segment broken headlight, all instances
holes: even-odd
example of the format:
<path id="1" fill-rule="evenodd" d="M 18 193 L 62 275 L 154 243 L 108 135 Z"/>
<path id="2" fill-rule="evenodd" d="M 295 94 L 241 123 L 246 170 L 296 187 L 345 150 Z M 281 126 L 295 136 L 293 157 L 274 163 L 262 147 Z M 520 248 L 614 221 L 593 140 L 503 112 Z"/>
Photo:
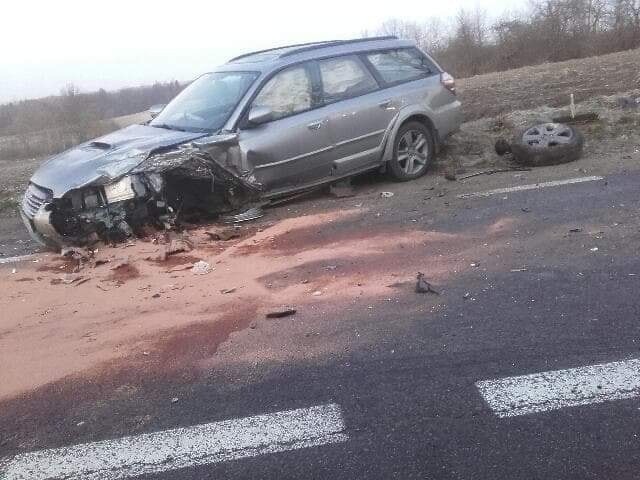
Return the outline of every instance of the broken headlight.
<path id="1" fill-rule="evenodd" d="M 132 183 L 133 177 L 129 176 L 126 176 L 117 181 L 103 186 L 104 192 L 108 203 L 110 204 L 131 199 L 135 197 L 136 193 L 133 188 Z"/>

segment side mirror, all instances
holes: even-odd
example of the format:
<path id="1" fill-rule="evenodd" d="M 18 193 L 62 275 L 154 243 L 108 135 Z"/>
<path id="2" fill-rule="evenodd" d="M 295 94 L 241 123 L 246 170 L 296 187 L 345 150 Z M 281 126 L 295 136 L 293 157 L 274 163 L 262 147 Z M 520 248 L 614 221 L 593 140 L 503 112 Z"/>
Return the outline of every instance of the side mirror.
<path id="1" fill-rule="evenodd" d="M 258 106 L 251 109 L 248 115 L 247 121 L 250 126 L 256 126 L 267 122 L 273 119 L 273 112 L 270 108 Z"/>
<path id="2" fill-rule="evenodd" d="M 152 119 L 158 116 L 160 112 L 164 109 L 166 105 L 164 104 L 159 104 L 151 106 L 148 110 L 148 114 L 149 113 Z"/>

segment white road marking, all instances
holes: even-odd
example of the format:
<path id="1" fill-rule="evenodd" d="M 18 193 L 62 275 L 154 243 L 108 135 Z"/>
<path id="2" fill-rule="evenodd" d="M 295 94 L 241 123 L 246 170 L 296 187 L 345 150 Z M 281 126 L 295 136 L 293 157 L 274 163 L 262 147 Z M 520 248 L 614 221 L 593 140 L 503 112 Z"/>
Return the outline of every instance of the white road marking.
<path id="1" fill-rule="evenodd" d="M 29 255 L 17 256 L 12 257 L 0 258 L 0 265 L 5 264 L 16 263 L 31 260 L 33 259 L 37 256 L 33 254 Z"/>
<path id="2" fill-rule="evenodd" d="M 632 360 L 554 371 L 477 382 L 476 385 L 486 402 L 498 417 L 509 417 L 553 410 L 562 408 L 600 403 L 608 401 L 634 398 L 640 396 L 640 358 Z"/>
<path id="3" fill-rule="evenodd" d="M 3 469 L 0 464 L 0 477 L 4 480 L 51 480 L 55 479 L 78 480 L 114 480 L 243 458 L 343 442 L 348 440 L 340 406 L 334 404 L 320 406 L 182 428 L 106 441 L 23 454 L 15 457 Z"/>
<path id="4" fill-rule="evenodd" d="M 462 199 L 478 197 L 486 197 L 494 195 L 503 194 L 514 192 L 530 190 L 573 184 L 602 180 L 605 178 L 600 176 L 590 176 L 588 177 L 582 177 L 563 180 L 545 182 L 541 183 L 502 188 L 488 191 L 463 194 L 458 195 L 457 197 Z"/>

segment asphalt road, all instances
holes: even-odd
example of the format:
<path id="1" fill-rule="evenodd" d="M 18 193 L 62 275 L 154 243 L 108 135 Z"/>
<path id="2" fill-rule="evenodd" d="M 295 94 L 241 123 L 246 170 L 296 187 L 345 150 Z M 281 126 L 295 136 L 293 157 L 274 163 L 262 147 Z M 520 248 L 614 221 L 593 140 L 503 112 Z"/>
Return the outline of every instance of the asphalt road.
<path id="1" fill-rule="evenodd" d="M 21 220 L 18 216 L 12 216 L 8 217 L 0 217 L 0 260 L 30 254 L 40 250 L 38 244 L 31 239 L 26 229 Z"/>
<path id="2" fill-rule="evenodd" d="M 240 443 L 227 447 L 237 453 L 225 461 L 197 466 L 175 463 L 180 468 L 141 476 L 150 479 L 426 479 L 637 479 L 640 466 L 640 391 L 634 388 L 635 363 L 623 372 L 568 372 L 559 385 L 542 382 L 538 412 L 520 414 L 516 409 L 538 390 L 511 382 L 518 397 L 504 400 L 513 416 L 501 416 L 482 395 L 477 382 L 640 358 L 639 288 L 640 280 L 638 197 L 639 174 L 635 173 L 603 180 L 454 201 L 451 210 L 418 218 L 417 224 L 446 233 L 466 232 L 477 237 L 476 258 L 468 259 L 468 251 L 459 254 L 475 266 L 437 286 L 441 296 L 414 294 L 412 285 L 399 286 L 392 299 L 383 298 L 370 308 L 354 308 L 305 313 L 304 322 L 315 341 L 330 343 L 335 337 L 354 337 L 352 347 L 319 363 L 298 361 L 247 371 L 213 372 L 206 380 L 148 385 L 133 392 L 126 400 L 105 403 L 90 425 L 79 424 L 61 405 L 44 399 L 24 410 L 14 405 L 0 442 L 6 458 L 22 452 L 119 438 L 127 436 L 324 405 L 337 405 L 343 418 L 339 441 L 274 453 L 242 448 L 243 426 L 225 426 Z M 482 232 L 503 227 L 506 216 L 519 222 L 500 248 L 485 256 Z M 416 266 L 428 263 L 430 251 L 416 251 Z M 150 419 L 140 430 L 130 420 L 150 413 Z M 387 219 L 390 224 L 407 221 L 409 213 Z M 274 325 L 286 328 L 291 319 L 280 319 Z M 168 447 L 156 437 L 155 448 Z M 587 381 L 579 375 L 596 375 Z M 95 478 L 127 478 L 107 475 Z"/>

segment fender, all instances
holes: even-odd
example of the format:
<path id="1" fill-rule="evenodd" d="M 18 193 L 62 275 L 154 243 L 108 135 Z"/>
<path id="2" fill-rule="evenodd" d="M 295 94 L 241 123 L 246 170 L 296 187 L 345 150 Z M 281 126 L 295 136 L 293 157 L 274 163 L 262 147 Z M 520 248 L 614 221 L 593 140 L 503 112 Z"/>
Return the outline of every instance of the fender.
<path id="1" fill-rule="evenodd" d="M 398 132 L 403 123 L 409 118 L 413 116 L 418 115 L 428 118 L 434 135 L 434 140 L 436 148 L 436 153 L 439 149 L 440 140 L 438 132 L 431 119 L 433 118 L 433 113 L 430 109 L 426 108 L 422 105 L 410 105 L 400 109 L 400 110 L 394 119 L 391 123 L 385 136 L 386 145 L 385 145 L 382 157 L 382 163 L 385 163 L 391 160 L 393 156 L 394 143 Z"/>

